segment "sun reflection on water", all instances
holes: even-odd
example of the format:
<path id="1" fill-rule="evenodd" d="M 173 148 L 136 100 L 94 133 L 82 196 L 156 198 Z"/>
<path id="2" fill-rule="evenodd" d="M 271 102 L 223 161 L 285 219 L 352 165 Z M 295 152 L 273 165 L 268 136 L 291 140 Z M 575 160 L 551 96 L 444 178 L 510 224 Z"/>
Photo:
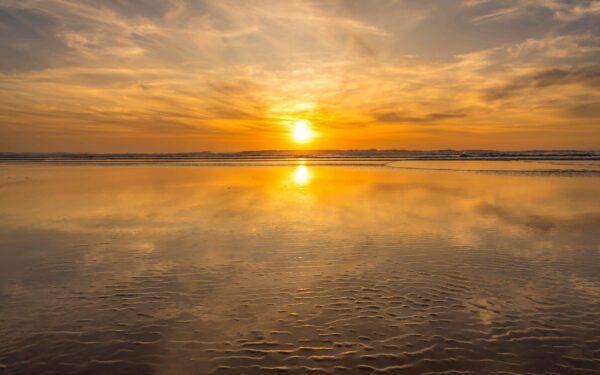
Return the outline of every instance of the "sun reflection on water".
<path id="1" fill-rule="evenodd" d="M 294 171 L 293 179 L 296 184 L 301 186 L 306 185 L 311 181 L 312 175 L 310 171 L 307 166 L 301 164 L 299 165 L 298 165 Z"/>

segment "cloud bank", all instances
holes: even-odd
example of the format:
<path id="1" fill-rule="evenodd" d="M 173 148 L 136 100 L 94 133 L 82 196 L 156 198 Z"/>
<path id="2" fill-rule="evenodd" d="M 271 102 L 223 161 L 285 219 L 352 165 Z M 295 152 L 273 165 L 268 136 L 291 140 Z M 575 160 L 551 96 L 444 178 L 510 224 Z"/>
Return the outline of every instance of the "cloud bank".
<path id="1" fill-rule="evenodd" d="M 320 135 L 311 148 L 600 148 L 600 1 L 522 0 L 489 1 L 485 0 L 384 0 L 373 2 L 350 0 L 245 0 L 194 1 L 190 0 L 76 0 L 0 0 L 0 151 L 175 151 L 295 148 L 287 135 L 291 121 L 309 119 Z"/>

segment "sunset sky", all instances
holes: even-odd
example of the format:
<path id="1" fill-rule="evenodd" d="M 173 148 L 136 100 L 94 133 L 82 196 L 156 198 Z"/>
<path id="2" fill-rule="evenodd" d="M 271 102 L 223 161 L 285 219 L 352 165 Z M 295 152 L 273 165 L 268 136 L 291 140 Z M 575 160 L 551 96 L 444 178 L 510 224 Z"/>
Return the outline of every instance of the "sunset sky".
<path id="1" fill-rule="evenodd" d="M 600 1 L 538 0 L 311 0 L 202 0 L 0 0 L 0 151 L 174 152 L 181 151 L 229 151 L 270 149 L 395 148 L 408 149 L 600 149 Z"/>

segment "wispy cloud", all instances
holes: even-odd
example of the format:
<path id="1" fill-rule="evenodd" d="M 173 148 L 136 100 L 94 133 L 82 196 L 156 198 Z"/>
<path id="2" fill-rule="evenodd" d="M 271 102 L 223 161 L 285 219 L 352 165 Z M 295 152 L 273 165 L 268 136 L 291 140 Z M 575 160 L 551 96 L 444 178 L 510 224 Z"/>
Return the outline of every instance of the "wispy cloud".
<path id="1" fill-rule="evenodd" d="M 600 49 L 598 1 L 517 0 L 413 1 L 382 0 L 377 2 L 295 0 L 291 1 L 138 0 L 134 1 L 0 0 L 0 133 L 0 149 L 13 150 L 39 149 L 45 138 L 54 149 L 78 149 L 111 150 L 134 147 L 141 150 L 288 148 L 288 124 L 295 119 L 309 118 L 321 133 L 313 147 L 434 147 L 445 142 L 449 148 L 464 145 L 465 133 L 484 143 L 481 147 L 507 147 L 524 132 L 540 135 L 548 147 L 591 147 L 600 132 L 593 105 L 599 101 L 598 84 Z M 542 135 L 567 123 L 573 132 L 553 139 Z"/>
<path id="2" fill-rule="evenodd" d="M 543 70 L 535 73 L 519 77 L 499 87 L 492 88 L 487 91 L 485 97 L 488 100 L 500 100 L 510 98 L 516 95 L 520 95 L 524 92 L 530 95 L 531 91 L 535 91 L 534 94 L 539 95 L 541 90 L 553 86 L 573 84 L 586 86 L 600 94 L 600 65 L 586 68 L 576 68 L 564 69 L 556 68 Z"/>
<path id="3" fill-rule="evenodd" d="M 387 123 L 422 124 L 428 124 L 437 122 L 443 120 L 461 118 L 468 116 L 463 113 L 457 113 L 453 112 L 445 113 L 430 113 L 419 115 L 411 114 L 403 112 L 384 112 L 382 113 L 376 113 L 375 116 L 376 121 Z"/>

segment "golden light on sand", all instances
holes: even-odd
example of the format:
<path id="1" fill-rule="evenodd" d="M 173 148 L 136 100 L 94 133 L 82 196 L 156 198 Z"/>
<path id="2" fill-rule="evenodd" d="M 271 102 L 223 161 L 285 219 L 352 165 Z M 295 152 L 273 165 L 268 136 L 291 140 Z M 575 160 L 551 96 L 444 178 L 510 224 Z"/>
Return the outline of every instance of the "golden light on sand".
<path id="1" fill-rule="evenodd" d="M 311 123 L 307 120 L 297 120 L 292 125 L 292 129 L 291 136 L 295 142 L 300 143 L 306 143 L 313 139 L 315 135 L 311 128 Z"/>
<path id="2" fill-rule="evenodd" d="M 312 175 L 309 169 L 304 165 L 298 165 L 294 172 L 294 182 L 298 185 L 305 185 L 309 183 L 312 177 Z"/>

